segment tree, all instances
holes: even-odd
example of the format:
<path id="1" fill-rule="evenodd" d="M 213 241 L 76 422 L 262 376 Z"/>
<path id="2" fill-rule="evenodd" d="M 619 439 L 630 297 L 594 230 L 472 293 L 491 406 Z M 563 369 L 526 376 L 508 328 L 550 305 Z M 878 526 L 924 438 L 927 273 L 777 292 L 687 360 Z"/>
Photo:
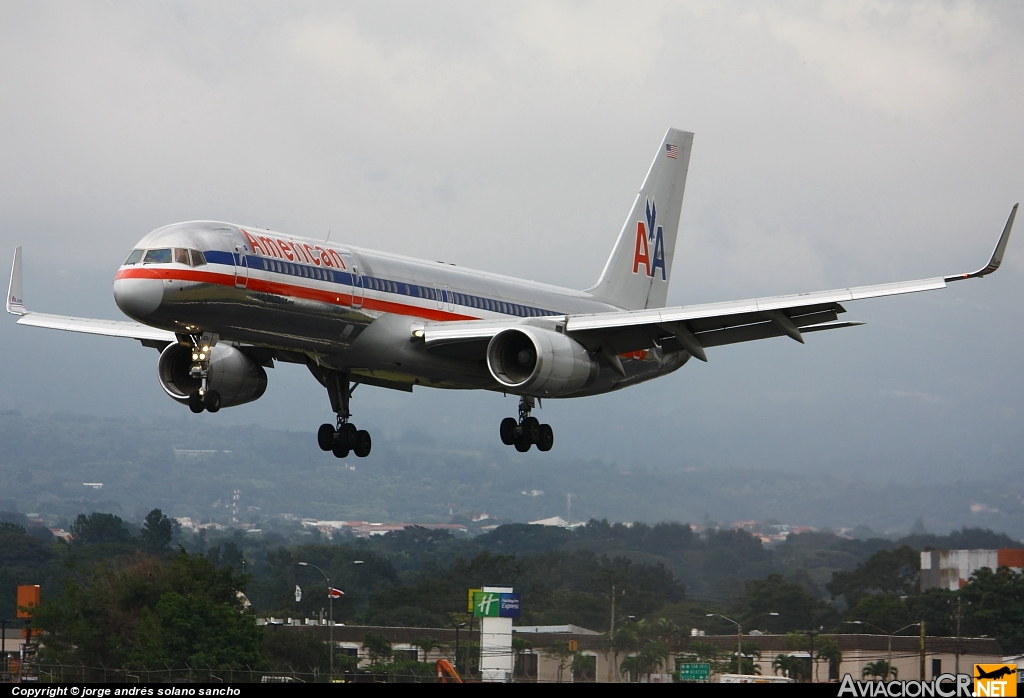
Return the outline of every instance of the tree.
<path id="1" fill-rule="evenodd" d="M 154 509 L 146 516 L 143 528 L 140 535 L 140 543 L 143 550 L 152 554 L 159 555 L 166 552 L 173 536 L 173 526 L 171 520 L 158 509 Z"/>
<path id="2" fill-rule="evenodd" d="M 969 583 L 960 590 L 964 618 L 963 633 L 977 635 L 986 634 L 996 638 L 1006 653 L 1010 654 L 1024 651 L 1024 624 L 1020 623 L 1024 615 L 1024 576 L 1002 566 L 995 572 L 987 568 L 982 568 L 973 574 Z"/>
<path id="3" fill-rule="evenodd" d="M 243 610 L 238 594 L 244 590 L 247 578 L 227 568 L 216 569 L 206 558 L 179 553 L 164 562 L 147 556 L 119 566 L 95 564 L 81 577 L 67 580 L 56 598 L 42 600 L 33 622 L 48 634 L 44 651 L 55 659 L 95 666 L 121 666 L 134 663 L 150 666 L 262 667 L 260 648 L 261 631 L 252 614 Z"/>
<path id="4" fill-rule="evenodd" d="M 553 644 L 545 649 L 545 653 L 554 658 L 558 661 L 557 677 L 556 681 L 562 684 L 563 678 L 564 670 L 573 654 L 569 648 L 568 642 L 562 641 Z"/>
<path id="5" fill-rule="evenodd" d="M 392 646 L 384 634 L 369 632 L 364 636 L 363 645 L 367 653 L 371 665 L 377 664 L 383 662 L 389 662 L 393 659 Z"/>
<path id="6" fill-rule="evenodd" d="M 833 624 L 835 615 L 830 605 L 814 597 L 798 584 L 785 580 L 781 574 L 773 574 L 763 579 L 745 581 L 745 592 L 741 597 L 739 603 L 744 612 L 741 618 L 750 619 L 772 631 L 778 633 L 809 628 L 816 628 L 824 624 Z M 769 613 L 778 613 L 770 617 Z"/>
<path id="7" fill-rule="evenodd" d="M 920 557 L 919 552 L 908 546 L 904 546 L 894 550 L 880 550 L 865 562 L 857 565 L 855 570 L 847 572 L 843 571 L 835 572 L 827 586 L 833 597 L 844 596 L 849 607 L 855 606 L 864 595 L 883 593 L 898 597 L 916 594 L 919 590 L 919 577 Z"/>
<path id="8" fill-rule="evenodd" d="M 761 666 L 755 660 L 761 660 L 761 652 L 759 647 L 756 643 L 750 642 L 743 642 L 740 648 L 743 656 L 741 663 L 737 667 L 737 659 L 734 651 L 725 669 L 727 673 L 733 673 L 751 675 L 757 675 L 761 674 Z"/>
<path id="9" fill-rule="evenodd" d="M 779 654 L 774 659 L 772 665 L 773 672 L 776 674 L 782 673 L 782 675 L 797 681 L 805 677 L 807 668 L 805 661 L 801 658 L 786 654 Z"/>
<path id="10" fill-rule="evenodd" d="M 887 631 L 891 631 L 914 622 L 907 610 L 906 603 L 898 597 L 888 594 L 873 594 L 863 596 L 858 600 L 857 604 L 846 613 L 845 618 L 849 621 L 860 621 L 871 624 Z M 864 633 L 871 634 L 877 632 L 868 625 L 846 623 L 842 626 L 843 632 L 854 633 Z"/>
<path id="11" fill-rule="evenodd" d="M 87 516 L 83 514 L 78 515 L 70 528 L 74 544 L 79 547 L 100 544 L 130 544 L 133 540 L 133 536 L 121 518 L 111 514 L 99 513 L 94 513 Z"/>
<path id="12" fill-rule="evenodd" d="M 420 636 L 412 640 L 410 644 L 423 652 L 423 661 L 427 661 L 427 655 L 431 650 L 441 648 L 442 646 L 439 640 L 431 636 Z"/>
<path id="13" fill-rule="evenodd" d="M 624 659 L 620 666 L 621 671 L 629 674 L 631 681 L 640 681 L 642 677 L 658 672 L 669 656 L 668 648 L 662 643 L 655 640 L 645 643 L 639 652 Z"/>
<path id="14" fill-rule="evenodd" d="M 817 660 L 828 662 L 829 671 L 828 678 L 838 677 L 839 668 L 842 662 L 842 653 L 836 640 L 831 638 L 820 639 L 820 645 L 817 654 Z"/>
<path id="15" fill-rule="evenodd" d="M 869 663 L 862 669 L 862 678 L 870 677 L 877 678 L 884 681 L 888 680 L 890 676 L 894 679 L 898 679 L 898 671 L 897 667 L 890 667 L 888 661 L 880 659 L 874 662 Z"/>
<path id="16" fill-rule="evenodd" d="M 292 628 L 280 627 L 267 627 L 263 635 L 261 649 L 263 655 L 273 668 L 280 671 L 294 670 L 314 672 L 319 671 L 326 671 L 330 664 L 329 647 L 316 633 L 302 632 Z M 335 662 L 344 658 L 336 656 Z"/>

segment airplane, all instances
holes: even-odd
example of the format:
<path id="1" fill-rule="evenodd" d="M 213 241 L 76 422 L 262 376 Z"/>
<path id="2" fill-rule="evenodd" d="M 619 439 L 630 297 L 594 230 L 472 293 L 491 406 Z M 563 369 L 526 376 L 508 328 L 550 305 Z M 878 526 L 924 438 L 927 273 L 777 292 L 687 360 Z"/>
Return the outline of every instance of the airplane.
<path id="1" fill-rule="evenodd" d="M 950 282 L 983 277 L 999 269 L 1018 207 L 1014 205 L 988 264 L 977 271 L 919 280 L 801 294 L 665 308 L 693 139 L 693 133 L 668 129 L 596 285 L 582 291 L 247 226 L 211 221 L 191 221 L 158 228 L 139 240 L 115 275 L 112 292 L 117 306 L 133 321 L 113 321 L 52 315 L 26 310 L 23 299 L 21 246 L 16 247 L 6 307 L 23 325 L 134 339 L 158 351 L 157 380 L 168 396 L 199 414 L 260 399 L 275 361 L 304 364 L 326 389 L 336 421 L 319 426 L 317 445 L 339 458 L 369 455 L 372 437 L 351 422 L 350 398 L 358 384 L 411 392 L 416 387 L 489 390 L 519 396 L 518 415 L 500 421 L 500 440 L 520 452 L 552 449 L 554 430 L 530 414 L 543 398 L 580 398 L 621 389 L 677 371 L 692 358 L 707 362 L 708 348 L 780 336 L 803 343 L 805 334 L 864 324 L 838 319 L 848 301 L 941 289 Z"/>
<path id="2" fill-rule="evenodd" d="M 1017 672 L 1016 668 L 1011 668 L 1007 664 L 989 672 L 984 671 L 979 665 L 975 665 L 975 667 L 977 674 L 974 678 L 981 679 L 1001 679 L 1009 675 Z"/>

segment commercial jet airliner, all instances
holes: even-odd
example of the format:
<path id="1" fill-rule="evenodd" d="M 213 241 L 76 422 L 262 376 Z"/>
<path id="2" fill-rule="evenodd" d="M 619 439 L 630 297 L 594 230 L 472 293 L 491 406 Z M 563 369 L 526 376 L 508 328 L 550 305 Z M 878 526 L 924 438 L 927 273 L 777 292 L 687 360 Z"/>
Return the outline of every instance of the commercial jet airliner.
<path id="1" fill-rule="evenodd" d="M 194 221 L 161 227 L 142 238 L 117 271 L 112 288 L 117 306 L 134 321 L 109 321 L 28 312 L 23 303 L 21 248 L 16 248 L 6 308 L 24 325 L 135 339 L 159 351 L 158 380 L 167 395 L 198 413 L 251 402 L 263 396 L 274 360 L 304 364 L 327 391 L 336 421 L 320 426 L 317 437 L 320 448 L 342 458 L 352 452 L 363 458 L 371 452 L 371 436 L 351 423 L 350 396 L 359 384 L 412 392 L 414 386 L 454 389 L 484 389 L 519 396 L 518 418 L 504 418 L 499 430 L 501 440 L 521 452 L 552 449 L 554 430 L 530 414 L 540 399 L 580 397 L 609 392 L 671 373 L 693 358 L 706 362 L 708 348 L 784 335 L 802 343 L 805 334 L 862 324 L 838 319 L 848 301 L 944 288 L 947 282 L 985 276 L 1000 266 L 1016 211 L 1015 204 L 988 264 L 976 272 L 920 280 L 811 293 L 665 308 L 693 134 L 671 128 L 664 138 L 597 283 L 583 292 L 453 266 L 222 222 Z"/>

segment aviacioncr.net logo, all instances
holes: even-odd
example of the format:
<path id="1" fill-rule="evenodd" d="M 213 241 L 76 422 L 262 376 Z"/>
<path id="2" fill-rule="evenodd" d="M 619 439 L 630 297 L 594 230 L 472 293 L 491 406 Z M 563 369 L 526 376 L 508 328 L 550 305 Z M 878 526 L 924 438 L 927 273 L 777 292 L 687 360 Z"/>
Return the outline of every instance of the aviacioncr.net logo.
<path id="1" fill-rule="evenodd" d="M 978 697 L 1001 696 L 1017 696 L 1017 664 L 974 664 L 974 688 L 973 695 Z"/>

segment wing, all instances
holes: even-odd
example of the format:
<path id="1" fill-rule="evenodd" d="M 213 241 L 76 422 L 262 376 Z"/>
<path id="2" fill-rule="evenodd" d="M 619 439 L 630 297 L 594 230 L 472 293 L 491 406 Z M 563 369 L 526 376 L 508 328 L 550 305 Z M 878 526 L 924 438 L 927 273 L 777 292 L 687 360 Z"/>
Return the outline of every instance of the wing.
<path id="1" fill-rule="evenodd" d="M 986 276 L 1000 267 L 1018 206 L 1014 205 L 988 264 L 977 271 L 928 279 L 810 293 L 689 306 L 566 316 L 564 331 L 590 350 L 609 357 L 659 346 L 666 351 L 687 351 L 696 358 L 706 361 L 706 348 L 779 336 L 788 336 L 801 343 L 805 333 L 855 326 L 863 323 L 839 321 L 839 315 L 845 312 L 842 302 L 941 289 L 949 282 Z M 490 338 L 510 324 L 503 321 L 472 322 L 427 323 L 421 331 L 428 349 L 436 353 L 454 356 L 482 356 Z"/>
<path id="2" fill-rule="evenodd" d="M 23 306 L 21 246 L 17 246 L 15 253 L 6 304 L 6 312 L 20 316 L 17 322 L 23 325 L 98 335 L 129 338 L 139 340 L 145 345 L 161 348 L 165 344 L 176 341 L 175 334 L 129 321 L 117 321 L 46 314 L 29 311 Z"/>

